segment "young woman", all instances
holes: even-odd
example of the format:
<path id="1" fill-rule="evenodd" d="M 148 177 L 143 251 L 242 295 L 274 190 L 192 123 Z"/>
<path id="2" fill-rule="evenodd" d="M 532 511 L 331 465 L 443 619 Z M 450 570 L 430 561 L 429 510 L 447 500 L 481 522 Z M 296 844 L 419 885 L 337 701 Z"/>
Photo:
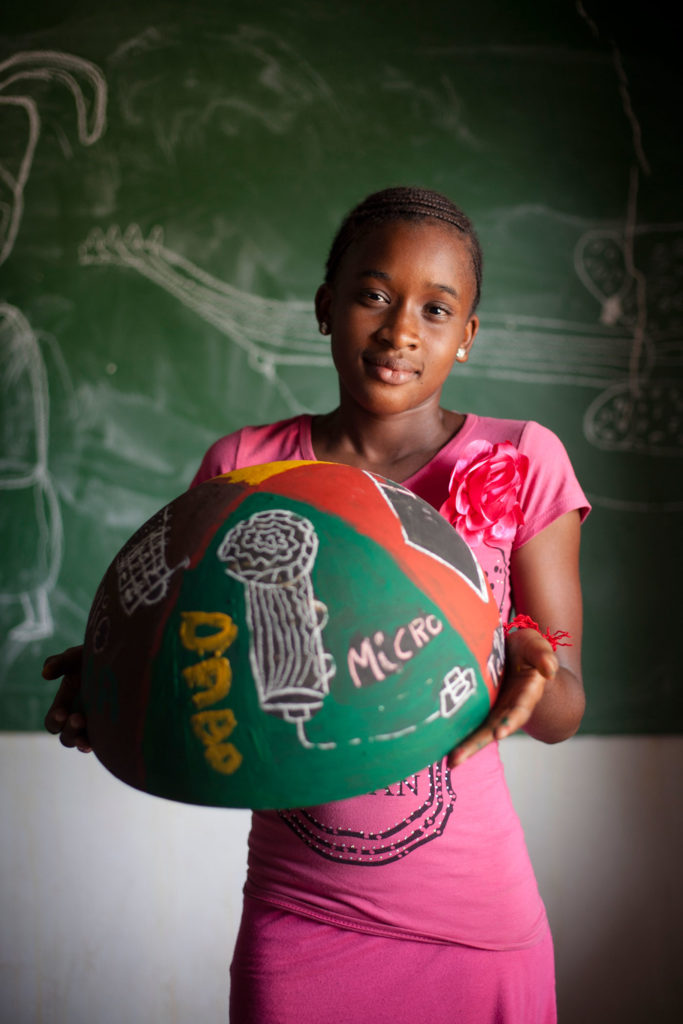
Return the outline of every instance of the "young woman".
<path id="1" fill-rule="evenodd" d="M 556 650 L 537 630 L 525 628 L 509 633 L 505 676 L 499 698 L 484 725 L 442 761 L 380 792 L 302 811 L 254 812 L 242 924 L 232 965 L 231 1018 L 235 1024 L 315 1024 L 361 1018 L 375 1023 L 430 1020 L 431 1024 L 549 1024 L 556 1019 L 552 941 L 520 827 L 506 787 L 496 742 L 520 728 L 548 743 L 566 739 L 577 730 L 585 707 L 580 665 L 581 599 L 578 566 L 580 522 L 589 509 L 560 440 L 537 423 L 486 418 L 441 407 L 444 381 L 468 358 L 477 333 L 482 261 L 478 240 L 467 217 L 447 197 L 422 189 L 392 188 L 368 197 L 346 217 L 331 247 L 325 280 L 315 296 L 319 330 L 329 336 L 339 383 L 339 406 L 323 416 L 303 415 L 266 426 L 248 427 L 217 441 L 206 454 L 193 483 L 246 465 L 293 459 L 321 459 L 360 467 L 400 482 L 440 510 L 472 546 L 489 579 L 505 623 L 512 609 L 540 623 L 540 631 L 569 631 L 572 645 Z M 48 660 L 44 674 L 50 679 L 68 671 L 45 723 L 67 745 L 88 749 L 86 722 L 69 710 L 78 682 L 79 650 Z M 400 851 L 383 839 L 401 833 Z"/>

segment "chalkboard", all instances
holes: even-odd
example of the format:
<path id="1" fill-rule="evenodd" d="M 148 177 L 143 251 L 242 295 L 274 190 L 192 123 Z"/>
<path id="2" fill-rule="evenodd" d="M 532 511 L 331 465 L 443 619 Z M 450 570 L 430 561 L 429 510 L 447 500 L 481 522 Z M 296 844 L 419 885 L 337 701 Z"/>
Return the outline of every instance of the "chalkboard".
<path id="1" fill-rule="evenodd" d="M 586 613 L 585 671 L 589 702 L 585 732 L 679 732 L 683 716 L 677 648 L 673 639 L 683 502 L 683 286 L 683 207 L 680 156 L 681 71 L 672 30 L 649 20 L 650 6 L 577 2 L 432 2 L 427 9 L 390 0 L 157 2 L 150 0 L 103 5 L 63 2 L 14 4 L 0 27 L 0 354 L 2 378 L 0 477 L 0 709 L 2 729 L 38 730 L 54 688 L 38 675 L 44 655 L 80 641 L 95 588 L 113 554 L 142 521 L 185 488 L 208 443 L 238 426 L 333 407 L 337 388 L 325 341 L 316 331 L 311 305 L 331 236 L 344 212 L 368 192 L 393 183 L 420 183 L 446 192 L 468 211 L 478 227 L 486 257 L 482 328 L 470 362 L 452 374 L 445 401 L 455 408 L 542 421 L 562 436 L 594 507 L 582 544 Z"/>

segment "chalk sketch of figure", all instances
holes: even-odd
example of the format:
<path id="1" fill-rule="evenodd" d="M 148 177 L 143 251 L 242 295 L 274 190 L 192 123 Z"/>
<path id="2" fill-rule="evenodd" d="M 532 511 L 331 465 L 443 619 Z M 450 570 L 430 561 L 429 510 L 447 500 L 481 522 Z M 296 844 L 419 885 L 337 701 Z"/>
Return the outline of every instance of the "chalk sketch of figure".
<path id="1" fill-rule="evenodd" d="M 63 85 L 71 92 L 75 104 L 78 139 L 82 145 L 89 146 L 99 139 L 104 131 L 107 97 L 106 81 L 100 69 L 91 62 L 73 55 L 56 51 L 24 51 L 16 54 L 0 63 L 0 117 L 4 106 L 8 112 L 20 110 L 26 118 L 25 142 L 17 160 L 11 161 L 5 155 L 0 162 L 0 264 L 6 260 L 11 252 L 18 232 L 24 208 L 24 190 L 30 174 L 41 128 L 41 124 L 36 101 L 26 93 L 29 84 L 39 82 L 56 82 Z"/>
<path id="2" fill-rule="evenodd" d="M 48 469 L 49 395 L 46 369 L 35 334 L 19 309 L 7 303 L 0 303 L 0 490 L 2 494 L 0 513 L 3 541 L 0 582 L 0 603 L 20 602 L 24 619 L 11 630 L 9 639 L 21 643 L 48 637 L 54 632 L 49 600 L 62 561 L 62 524 L 58 500 Z M 75 104 L 78 139 L 84 145 L 92 145 L 104 131 L 107 92 L 103 75 L 93 63 L 65 53 L 49 51 L 22 51 L 0 63 L 0 117 L 20 112 L 26 117 L 23 137 L 12 133 L 12 144 L 19 136 L 18 157 L 4 155 L 0 165 L 0 265 L 10 256 L 18 233 L 24 209 L 24 190 L 30 174 L 42 126 L 36 101 L 26 93 L 32 83 L 62 83 L 71 93 Z"/>
<path id="3" fill-rule="evenodd" d="M 49 403 L 45 366 L 36 337 L 24 316 L 15 307 L 0 302 L 0 533 L 3 539 L 3 550 L 0 562 L 0 602 L 16 601 L 21 604 L 24 618 L 10 633 L 11 640 L 26 642 L 50 636 L 54 632 L 49 603 L 49 595 L 54 586 L 61 562 L 62 548 L 62 525 L 57 497 L 48 472 L 48 433 Z"/>

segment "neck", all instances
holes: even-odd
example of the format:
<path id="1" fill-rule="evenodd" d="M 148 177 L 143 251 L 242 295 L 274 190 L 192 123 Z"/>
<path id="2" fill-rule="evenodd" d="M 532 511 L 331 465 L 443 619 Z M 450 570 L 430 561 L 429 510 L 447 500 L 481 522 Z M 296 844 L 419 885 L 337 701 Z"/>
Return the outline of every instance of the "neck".
<path id="1" fill-rule="evenodd" d="M 317 457 L 366 468 L 398 480 L 407 478 L 428 462 L 438 450 L 452 438 L 462 424 L 464 416 L 442 409 L 436 400 L 430 404 L 399 413 L 384 415 L 373 414 L 355 404 L 347 403 L 342 396 L 339 407 L 329 414 L 314 418 L 313 442 Z"/>

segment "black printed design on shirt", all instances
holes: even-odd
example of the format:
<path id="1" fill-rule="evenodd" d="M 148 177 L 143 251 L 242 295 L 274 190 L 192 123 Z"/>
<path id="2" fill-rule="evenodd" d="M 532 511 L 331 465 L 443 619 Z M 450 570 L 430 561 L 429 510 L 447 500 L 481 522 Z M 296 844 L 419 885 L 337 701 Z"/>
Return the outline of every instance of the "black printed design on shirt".
<path id="1" fill-rule="evenodd" d="M 442 762 L 432 765 L 423 772 L 376 792 L 377 798 L 383 800 L 393 799 L 400 808 L 400 816 L 374 830 L 355 828 L 352 819 L 347 825 L 331 827 L 324 824 L 309 808 L 279 812 L 281 817 L 297 836 L 314 852 L 329 860 L 357 866 L 379 866 L 400 860 L 421 846 L 441 836 L 453 811 L 456 797 L 451 785 L 449 769 Z M 364 818 L 367 814 L 367 801 L 363 801 Z M 353 801 L 349 801 L 349 814 L 353 813 Z"/>
<path id="2" fill-rule="evenodd" d="M 492 550 L 496 552 L 496 558 L 493 566 L 489 569 L 485 569 L 485 573 L 499 611 L 502 612 L 503 605 L 509 585 L 509 577 L 510 569 L 509 560 L 506 556 L 505 548 L 493 548 Z"/>

